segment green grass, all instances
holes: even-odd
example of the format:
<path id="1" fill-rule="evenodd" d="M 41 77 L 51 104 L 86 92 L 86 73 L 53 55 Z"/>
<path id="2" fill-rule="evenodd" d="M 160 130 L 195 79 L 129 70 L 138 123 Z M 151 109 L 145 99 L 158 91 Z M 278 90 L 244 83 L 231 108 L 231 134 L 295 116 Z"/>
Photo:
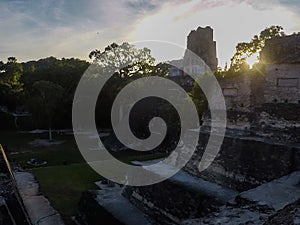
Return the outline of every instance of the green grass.
<path id="1" fill-rule="evenodd" d="M 32 169 L 32 172 L 40 183 L 40 188 L 41 192 L 45 194 L 53 206 L 55 208 L 60 212 L 64 220 L 66 221 L 70 220 L 70 217 L 75 214 L 82 192 L 91 189 L 97 189 L 97 186 L 93 183 L 102 179 L 103 178 L 99 175 L 86 164 L 82 163 L 83 164 L 76 164 L 65 166 L 55 166 L 51 167 L 39 168 Z"/>
<path id="2" fill-rule="evenodd" d="M 0 143 L 3 145 L 7 145 L 11 151 L 23 151 L 30 147 L 29 142 L 30 142 L 36 139 L 47 139 L 48 137 L 48 133 L 36 134 L 26 133 L 22 133 L 14 131 L 0 131 Z M 53 137 L 53 138 L 59 140 L 66 140 L 64 139 L 72 140 L 74 136 L 70 135 L 56 135 L 54 132 Z"/>
<path id="3" fill-rule="evenodd" d="M 0 131 L 0 143 L 7 145 L 10 153 L 15 153 L 10 155 L 10 159 L 18 162 L 21 166 L 34 174 L 40 185 L 40 190 L 49 200 L 53 206 L 60 213 L 67 224 L 71 224 L 70 216 L 75 215 L 82 192 L 92 189 L 98 189 L 94 182 L 104 179 L 87 165 L 82 157 L 74 139 L 73 135 L 54 135 L 54 139 L 59 140 L 65 140 L 63 144 L 44 147 L 33 147 L 28 143 L 36 139 L 47 139 L 47 133 L 41 134 L 37 134 L 19 133 L 10 131 L 6 132 Z M 126 163 L 130 163 L 130 161 L 137 160 L 142 161 L 155 159 L 164 157 L 164 154 L 156 154 L 144 152 L 122 151 L 123 152 L 111 153 L 114 157 Z M 36 157 L 46 161 L 47 161 L 47 165 L 38 168 L 28 165 L 26 161 Z"/>
<path id="4" fill-rule="evenodd" d="M 32 167 L 28 165 L 26 162 L 32 158 L 39 158 L 48 162 L 46 166 L 64 165 L 67 164 L 81 163 L 85 161 L 84 160 L 81 155 L 81 154 L 73 141 L 67 141 L 64 143 L 59 145 L 55 145 L 46 147 L 28 147 L 24 152 L 20 152 L 16 154 L 11 155 L 11 158 L 21 164 L 23 168 L 28 168 Z"/>
<path id="5" fill-rule="evenodd" d="M 64 143 L 59 145 L 55 145 L 42 147 L 35 147 L 29 144 L 32 141 L 36 139 L 47 139 L 48 137 L 46 133 L 42 134 L 34 134 L 11 132 L 5 132 L 1 131 L 0 134 L 0 143 L 8 146 L 8 153 L 10 153 L 10 159 L 15 161 L 19 163 L 23 168 L 32 168 L 26 162 L 32 158 L 39 158 L 43 160 L 47 161 L 47 166 L 51 166 L 67 164 L 79 163 L 83 163 L 84 161 L 78 149 L 74 139 L 73 135 L 54 135 L 54 139 L 64 141 Z"/>

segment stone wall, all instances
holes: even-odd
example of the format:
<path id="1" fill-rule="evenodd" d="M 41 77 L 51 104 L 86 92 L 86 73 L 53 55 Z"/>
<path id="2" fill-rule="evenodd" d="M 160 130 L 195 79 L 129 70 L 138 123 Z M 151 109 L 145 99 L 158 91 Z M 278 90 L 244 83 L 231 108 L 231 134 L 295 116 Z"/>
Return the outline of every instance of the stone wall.
<path id="1" fill-rule="evenodd" d="M 223 92 L 224 97 L 227 111 L 227 128 L 232 129 L 242 129 L 242 130 L 250 128 L 251 119 L 252 103 L 252 92 L 251 85 L 252 79 L 249 74 L 240 74 L 234 76 L 218 78 L 219 84 Z M 208 113 L 205 114 L 203 119 L 204 121 L 204 125 L 209 125 L 208 123 L 210 120 Z"/>
<path id="2" fill-rule="evenodd" d="M 264 102 L 264 97 L 263 99 L 264 94 L 265 84 L 265 74 L 262 73 L 260 68 L 256 73 L 252 73 L 251 76 L 251 89 L 252 95 L 250 96 L 251 98 L 251 105 L 252 111 L 256 108 L 261 106 Z"/>
<path id="3" fill-rule="evenodd" d="M 248 74 L 240 74 L 242 75 L 238 75 L 230 77 L 226 77 L 219 79 L 219 83 L 222 89 L 224 97 L 225 97 L 226 106 L 228 111 L 235 110 L 235 111 L 248 112 L 251 110 L 251 96 L 252 92 L 251 87 L 251 76 Z"/>
<path id="4" fill-rule="evenodd" d="M 219 79 L 219 83 L 223 91 L 227 109 L 227 126 L 229 129 L 252 130 L 256 136 L 260 135 L 272 139 L 278 132 L 276 139 L 288 142 L 300 142 L 300 138 L 293 138 L 295 131 L 299 131 L 300 127 L 300 64 L 275 64 L 273 65 L 265 65 L 265 70 L 264 74 L 242 74 Z M 280 136 L 280 132 L 285 134 Z"/>
<path id="5" fill-rule="evenodd" d="M 300 104 L 286 103 L 266 103 L 260 107 L 255 109 L 254 115 L 255 115 L 253 122 L 252 120 L 251 129 L 255 135 L 264 137 L 265 138 L 279 141 L 287 143 L 291 143 L 300 144 Z"/>
<path id="6" fill-rule="evenodd" d="M 270 138 L 277 136 L 276 139 L 288 141 L 297 142 L 297 138 L 292 138 L 294 131 L 300 127 L 300 116 L 299 112 L 300 102 L 300 51 L 299 47 L 300 39 L 300 34 L 280 37 L 267 41 L 265 46 L 261 53 L 261 60 L 262 66 L 258 67 L 256 73 L 248 74 L 242 74 L 230 77 L 218 79 L 225 98 L 228 114 L 228 128 L 239 129 L 250 129 L 257 134 Z M 280 133 L 285 134 L 280 137 Z M 273 135 L 277 132 L 279 135 Z M 285 117 L 293 117 L 288 119 Z"/>
<path id="7" fill-rule="evenodd" d="M 98 203 L 97 198 L 97 191 L 88 191 L 83 193 L 79 203 L 78 212 L 76 215 L 76 220 L 78 224 L 83 225 L 97 225 L 101 224 L 110 225 L 125 225 L 111 215 L 113 214 L 109 212 Z"/>
<path id="8" fill-rule="evenodd" d="M 184 220 L 202 217 L 215 210 L 221 205 L 226 203 L 215 196 L 209 195 L 204 191 L 200 191 L 185 183 L 179 182 L 172 178 L 157 184 L 141 187 L 131 187 L 127 186 L 123 191 L 123 195 L 141 210 L 155 220 L 160 225 L 170 225 L 179 224 Z"/>
<path id="9" fill-rule="evenodd" d="M 265 78 L 264 99 L 264 103 L 293 103 L 300 104 L 300 64 L 273 64 L 271 65 L 266 65 L 265 70 Z"/>
<path id="10" fill-rule="evenodd" d="M 187 38 L 187 49 L 188 49 L 193 52 L 197 55 L 209 66 L 212 71 L 216 71 L 218 65 L 218 61 L 216 55 L 216 43 L 213 39 L 213 30 L 211 27 L 207 27 L 203 28 L 199 26 L 197 30 L 195 30 L 191 31 Z M 184 58 L 188 61 L 190 61 L 185 58 L 189 56 L 190 55 L 186 52 L 185 56 Z"/>
<path id="11" fill-rule="evenodd" d="M 227 135 L 225 138 L 220 151 L 216 158 L 208 169 L 200 173 L 198 170 L 198 166 L 204 150 L 206 146 L 209 135 L 201 132 L 199 146 L 192 158 L 188 163 L 185 168 L 187 172 L 194 175 L 233 189 L 240 191 L 248 190 L 264 183 L 288 174 L 296 170 L 300 170 L 300 150 L 299 146 L 287 145 L 271 142 L 267 142 L 266 140 L 252 137 L 235 137 Z"/>
<path id="12" fill-rule="evenodd" d="M 185 52 L 183 59 L 175 60 L 170 61 L 169 72 L 169 77 L 183 77 L 189 74 L 199 75 L 208 72 L 209 70 L 216 71 L 217 69 L 218 63 L 216 49 L 216 43 L 213 39 L 213 29 L 209 27 L 201 28 L 203 27 L 198 27 L 198 29 L 191 31 L 187 38 L 187 50 Z M 195 54 L 200 57 L 203 61 L 196 59 Z M 188 82 L 193 81 L 189 76 L 187 76 Z"/>
<path id="13" fill-rule="evenodd" d="M 299 46 L 300 40 L 300 34 L 295 34 L 293 35 L 292 35 L 280 37 L 275 38 L 271 40 L 267 40 L 266 43 L 265 47 L 261 53 L 261 61 L 266 64 L 276 64 L 295 63 L 299 63 L 300 61 L 300 50 Z"/>

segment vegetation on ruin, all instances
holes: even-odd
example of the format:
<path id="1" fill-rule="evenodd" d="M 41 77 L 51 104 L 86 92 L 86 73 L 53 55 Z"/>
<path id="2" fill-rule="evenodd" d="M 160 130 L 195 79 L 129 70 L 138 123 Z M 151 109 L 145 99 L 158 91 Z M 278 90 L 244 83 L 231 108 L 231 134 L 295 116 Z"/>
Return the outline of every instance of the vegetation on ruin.
<path id="1" fill-rule="evenodd" d="M 283 31 L 283 27 L 277 25 L 277 26 L 273 25 L 261 31 L 258 35 L 254 35 L 252 39 L 248 42 L 241 42 L 236 45 L 236 51 L 231 60 L 230 65 L 226 64 L 224 69 L 219 67 L 215 74 L 218 79 L 227 77 L 236 76 L 244 73 L 253 74 L 262 72 L 264 68 L 263 64 L 260 64 L 260 54 L 265 45 L 266 41 L 279 37 L 285 36 L 285 33 Z M 251 68 L 247 61 L 250 57 L 255 57 L 256 61 Z"/>
<path id="2" fill-rule="evenodd" d="M 256 54 L 258 55 L 257 57 L 258 61 L 260 58 L 259 54 L 264 47 L 267 40 L 270 40 L 274 38 L 284 36 L 285 34 L 283 31 L 283 27 L 279 26 L 271 26 L 261 31 L 259 35 L 254 35 L 254 37 L 248 42 L 242 42 L 237 44 L 236 48 L 236 52 L 231 59 L 231 63 L 230 66 L 229 71 L 238 72 L 242 72 L 249 69 L 249 66 L 246 61 L 247 59 Z"/>
<path id="3" fill-rule="evenodd" d="M 220 66 L 214 74 L 218 80 L 231 78 L 232 77 L 243 76 L 241 75 L 247 74 L 255 79 L 259 79 L 263 76 L 264 66 L 263 64 L 259 63 L 260 57 L 260 53 L 264 47 L 267 40 L 270 40 L 277 37 L 281 37 L 285 35 L 281 26 L 271 26 L 259 32 L 261 34 L 256 35 L 248 42 L 242 42 L 237 44 L 235 53 L 231 59 L 231 62 L 229 66 L 226 64 L 223 70 Z M 200 117 L 208 108 L 207 100 L 203 92 L 197 83 L 194 83 L 192 90 L 189 94 L 193 100 L 197 108 Z M 246 60 L 253 56 L 257 56 L 257 62 L 251 68 Z"/>

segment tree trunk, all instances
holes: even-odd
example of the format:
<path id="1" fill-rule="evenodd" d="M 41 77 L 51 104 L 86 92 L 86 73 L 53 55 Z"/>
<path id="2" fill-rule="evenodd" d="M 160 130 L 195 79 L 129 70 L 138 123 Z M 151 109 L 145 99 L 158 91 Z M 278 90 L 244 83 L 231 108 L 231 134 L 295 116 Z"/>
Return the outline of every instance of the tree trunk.
<path id="1" fill-rule="evenodd" d="M 50 126 L 49 129 L 49 141 L 50 141 L 54 140 L 52 138 L 52 130 Z"/>
<path id="2" fill-rule="evenodd" d="M 51 121 L 49 123 L 49 141 L 50 141 L 54 140 L 52 138 L 52 134 Z"/>

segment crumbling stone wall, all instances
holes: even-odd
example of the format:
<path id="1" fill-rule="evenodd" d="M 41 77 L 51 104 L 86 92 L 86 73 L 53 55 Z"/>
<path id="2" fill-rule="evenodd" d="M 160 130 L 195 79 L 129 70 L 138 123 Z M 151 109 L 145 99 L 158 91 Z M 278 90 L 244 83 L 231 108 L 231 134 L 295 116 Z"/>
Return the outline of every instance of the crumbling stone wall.
<path id="1" fill-rule="evenodd" d="M 300 102 L 300 50 L 299 46 L 300 40 L 300 35 L 294 35 L 277 38 L 267 41 L 266 45 L 261 54 L 261 61 L 264 65 L 254 74 L 242 74 L 226 78 L 220 79 L 220 85 L 223 90 L 228 113 L 228 128 L 237 129 L 250 129 L 256 135 L 287 142 L 300 142 L 295 133 L 299 132 L 300 124 L 300 116 L 299 112 Z"/>
<path id="2" fill-rule="evenodd" d="M 275 38 L 271 40 L 267 40 L 264 48 L 260 55 L 261 57 L 261 62 L 265 64 L 278 64 L 295 63 L 299 63 L 300 61 L 300 49 L 299 45 L 300 41 L 300 34 L 295 34 L 293 35 L 292 35 L 280 37 Z"/>
<path id="3" fill-rule="evenodd" d="M 264 103 L 300 103 L 300 49 L 299 45 L 300 41 L 300 34 L 295 34 L 293 35 L 279 37 L 266 41 L 266 44 L 260 55 L 261 61 L 265 66 L 265 78 L 264 99 Z"/>
<path id="4" fill-rule="evenodd" d="M 233 129 L 250 129 L 250 113 L 252 109 L 252 101 L 251 76 L 248 74 L 240 74 L 234 76 L 218 78 L 218 80 L 224 96 L 227 112 L 227 127 Z"/>
<path id="5" fill-rule="evenodd" d="M 206 195 L 206 193 L 195 190 L 191 187 L 175 181 L 171 179 L 169 179 L 157 184 L 140 187 L 133 187 L 127 186 L 123 191 L 123 195 L 141 210 L 152 217 L 159 225 L 169 225 L 180 224 L 184 220 L 202 217 L 215 210 L 221 205 L 226 204 L 215 197 Z"/>
<path id="6" fill-rule="evenodd" d="M 251 90 L 252 94 L 250 98 L 251 98 L 251 105 L 252 111 L 256 108 L 261 106 L 264 102 L 264 97 L 263 99 L 264 94 L 265 84 L 265 75 L 263 74 L 263 70 L 265 69 L 260 68 L 260 69 L 256 71 L 257 72 L 251 74 Z"/>
<path id="7" fill-rule="evenodd" d="M 209 66 L 212 71 L 216 71 L 217 70 L 218 62 L 216 55 L 216 43 L 213 39 L 213 29 L 208 26 L 204 28 L 200 27 L 199 26 L 197 30 L 192 30 L 188 36 L 187 39 L 187 49 L 188 49 L 196 54 Z M 188 52 L 186 52 L 184 57 L 185 61 L 190 61 L 186 58 L 190 56 L 189 55 Z"/>
<path id="8" fill-rule="evenodd" d="M 262 138 L 247 137 L 231 136 L 227 135 L 224 140 L 219 153 L 211 165 L 205 171 L 199 172 L 198 167 L 207 143 L 209 137 L 209 133 L 201 133 L 198 147 L 192 158 L 188 163 L 184 169 L 189 173 L 207 180 L 235 190 L 242 191 L 248 190 L 267 182 L 283 176 L 300 169 L 300 150 L 299 146 L 289 145 L 267 141 Z"/>
<path id="9" fill-rule="evenodd" d="M 180 77 L 185 77 L 183 86 L 192 86 L 193 80 L 185 74 L 194 74 L 198 75 L 209 71 L 209 70 L 216 71 L 217 69 L 218 63 L 216 49 L 216 43 L 213 39 L 213 29 L 210 27 L 201 28 L 203 27 L 198 27 L 198 29 L 191 31 L 187 38 L 187 49 L 184 55 L 183 59 L 175 60 L 171 60 L 169 68 L 169 78 Z M 200 63 L 198 59 L 195 59 L 195 54 L 200 57 L 203 61 Z M 191 54 L 191 50 L 194 54 Z"/>
<path id="10" fill-rule="evenodd" d="M 226 106 L 228 111 L 235 110 L 233 111 L 249 112 L 251 109 L 251 96 L 252 92 L 251 87 L 251 78 L 249 74 L 241 74 L 234 76 L 230 77 L 226 77 L 219 79 L 219 83 L 222 89 L 224 97 L 225 97 Z"/>
<path id="11" fill-rule="evenodd" d="M 254 115 L 255 115 L 254 119 L 251 125 L 252 132 L 259 136 L 269 139 L 286 142 L 293 143 L 300 143 L 300 104 L 286 103 L 266 103 L 260 107 L 255 109 Z"/>
<path id="12" fill-rule="evenodd" d="M 300 63 L 298 64 L 274 64 L 265 66 L 265 78 L 264 99 L 264 103 L 291 103 L 300 104 Z"/>

